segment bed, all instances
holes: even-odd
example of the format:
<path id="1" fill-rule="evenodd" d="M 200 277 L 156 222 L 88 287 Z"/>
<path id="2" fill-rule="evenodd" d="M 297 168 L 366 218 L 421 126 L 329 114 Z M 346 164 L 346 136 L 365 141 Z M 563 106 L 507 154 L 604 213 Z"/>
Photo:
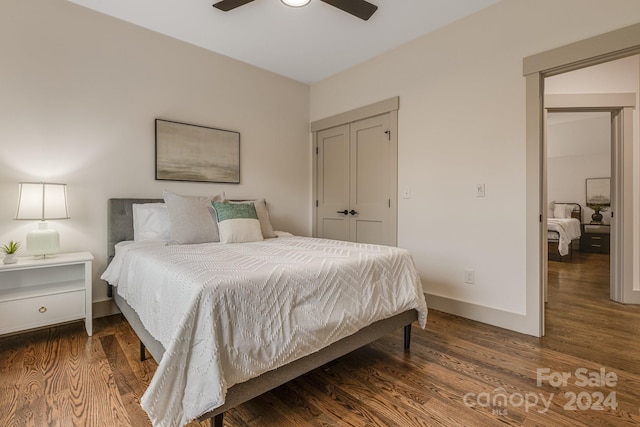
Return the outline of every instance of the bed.
<path id="1" fill-rule="evenodd" d="M 417 320 L 424 327 L 427 311 L 421 288 L 416 284 L 416 299 L 397 312 L 359 326 L 352 333 L 321 345 L 319 349 L 314 348 L 296 356 L 283 359 L 287 362 L 277 367 L 268 367 L 258 375 L 232 383 L 227 389 L 221 404 L 219 400 L 209 407 L 189 408 L 191 415 L 184 416 L 184 408 L 179 409 L 179 416 L 154 413 L 149 416 L 156 426 L 184 424 L 192 419 L 204 420 L 211 419 L 212 426 L 222 426 L 224 412 L 232 408 L 350 352 L 400 328 L 404 328 L 404 347 L 409 350 L 412 323 Z M 125 299 L 121 285 L 110 291 L 117 305 L 140 339 L 142 358 L 146 350 L 152 355 L 159 365 L 151 385 L 142 400 L 143 407 L 149 413 L 149 408 L 175 404 L 176 386 L 163 387 L 166 375 L 178 366 L 182 366 L 181 362 L 173 363 L 171 359 L 187 361 L 200 360 L 192 349 L 185 350 L 178 345 L 176 350 L 175 342 L 184 341 L 182 335 L 172 338 L 170 344 L 166 346 L 166 337 L 158 338 L 158 333 L 152 334 L 148 322 L 144 320 L 144 309 L 132 306 L 136 298 Z M 108 255 L 110 264 L 115 264 L 116 246 L 124 246 L 125 242 L 133 240 L 133 204 L 150 203 L 162 203 L 163 199 L 109 199 L 108 204 Z M 292 237 L 273 239 L 261 243 L 260 250 L 263 254 L 264 248 L 278 250 L 289 242 L 294 245 L 311 246 L 316 250 L 316 245 L 322 246 L 330 242 L 319 239 Z M 154 254 L 160 254 L 167 250 L 178 252 L 186 248 L 160 248 L 150 243 L 150 249 L 133 247 L 130 263 L 141 263 L 132 253 L 139 254 L 140 260 L 153 259 Z M 187 245 L 196 250 L 208 251 L 217 244 Z M 403 271 L 395 281 L 402 282 L 405 275 L 415 275 L 414 281 L 419 279 L 414 271 Z M 216 354 L 225 352 L 230 345 L 226 344 L 211 349 Z M 206 372 L 210 367 L 189 366 L 185 369 Z M 194 391 L 187 390 L 178 405 L 182 405 Z M 348 246 L 329 249 L 337 253 L 350 250 Z M 212 387 L 224 390 L 227 379 L 222 378 L 223 385 L 213 384 Z M 175 354 L 187 351 L 185 355 L 176 358 Z M 208 328 L 195 328 L 197 334 Z M 244 246 L 242 252 L 247 252 L 251 246 Z M 398 292 L 394 289 L 387 291 L 392 294 Z M 338 245 L 351 245 L 343 241 Z M 386 248 L 395 251 L 402 251 L 395 248 Z M 207 392 L 200 390 L 200 396 Z M 219 321 L 210 320 L 214 324 Z"/>
<path id="2" fill-rule="evenodd" d="M 578 243 L 581 236 L 581 226 L 582 212 L 581 205 L 577 203 L 567 202 L 550 202 L 548 210 L 547 225 L 548 259 L 552 261 L 566 262 L 572 259 L 573 255 L 573 247 L 576 241 Z"/>

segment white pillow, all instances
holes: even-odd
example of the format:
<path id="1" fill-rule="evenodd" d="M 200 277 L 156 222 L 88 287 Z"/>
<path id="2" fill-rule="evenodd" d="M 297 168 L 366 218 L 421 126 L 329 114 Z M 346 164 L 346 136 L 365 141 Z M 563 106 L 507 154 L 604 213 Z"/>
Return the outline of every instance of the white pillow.
<path id="1" fill-rule="evenodd" d="M 171 239 L 181 244 L 190 244 L 214 242 L 219 242 L 219 234 L 213 211 L 211 205 L 212 197 L 185 196 L 165 191 L 164 190 L 163 195 L 167 207 L 170 223 L 170 235 Z M 215 196 L 213 200 L 220 199 L 222 196 Z"/>
<path id="2" fill-rule="evenodd" d="M 555 201 L 549 201 L 548 204 L 547 217 L 550 218 L 554 218 L 554 215 Z"/>
<path id="3" fill-rule="evenodd" d="M 265 198 L 260 199 L 241 201 L 232 201 L 228 203 L 238 204 L 239 203 L 253 203 L 255 207 L 256 212 L 260 225 L 263 238 L 273 238 L 277 237 L 270 222 L 269 212 L 267 208 Z"/>
<path id="4" fill-rule="evenodd" d="M 566 218 L 572 218 L 573 209 L 573 205 L 566 205 Z"/>
<path id="5" fill-rule="evenodd" d="M 167 208 L 164 203 L 145 203 L 141 204 L 132 204 L 133 216 L 134 241 L 154 240 L 170 240 L 170 222 Z"/>
<path id="6" fill-rule="evenodd" d="M 224 203 L 213 200 L 212 204 L 216 212 L 221 243 L 241 243 L 259 241 L 263 240 L 261 228 L 257 215 L 255 206 L 253 202 L 245 203 Z"/>
<path id="7" fill-rule="evenodd" d="M 571 218 L 571 213 L 573 209 L 574 208 L 570 205 L 564 204 L 555 204 L 554 209 L 554 217 L 557 218 Z"/>

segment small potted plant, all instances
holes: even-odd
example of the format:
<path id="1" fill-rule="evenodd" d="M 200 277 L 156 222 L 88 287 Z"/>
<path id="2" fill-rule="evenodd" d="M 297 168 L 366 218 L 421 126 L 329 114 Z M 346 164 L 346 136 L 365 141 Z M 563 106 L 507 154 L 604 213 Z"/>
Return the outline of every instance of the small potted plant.
<path id="1" fill-rule="evenodd" d="M 12 264 L 17 262 L 16 256 L 16 252 L 20 249 L 20 242 L 16 242 L 12 240 L 6 244 L 1 247 L 0 246 L 0 250 L 6 254 L 3 260 L 3 264 Z"/>

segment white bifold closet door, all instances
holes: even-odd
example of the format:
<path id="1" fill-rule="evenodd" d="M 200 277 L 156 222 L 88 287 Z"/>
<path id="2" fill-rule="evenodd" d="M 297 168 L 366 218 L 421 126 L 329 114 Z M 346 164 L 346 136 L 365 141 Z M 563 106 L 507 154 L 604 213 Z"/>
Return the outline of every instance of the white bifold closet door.
<path id="1" fill-rule="evenodd" d="M 397 184 L 396 168 L 393 162 L 397 161 L 397 139 L 392 137 L 390 129 L 390 115 L 389 113 L 320 131 L 317 136 L 317 222 L 316 226 L 317 237 L 365 243 L 396 245 L 396 231 L 395 216 L 392 211 L 397 204 L 392 198 L 392 190 Z"/>

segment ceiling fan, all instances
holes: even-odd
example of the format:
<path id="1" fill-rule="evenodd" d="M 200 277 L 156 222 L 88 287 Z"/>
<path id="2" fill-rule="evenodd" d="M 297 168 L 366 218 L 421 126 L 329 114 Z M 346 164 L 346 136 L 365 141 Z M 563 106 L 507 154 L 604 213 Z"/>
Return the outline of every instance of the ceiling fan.
<path id="1" fill-rule="evenodd" d="M 330 5 L 340 9 L 350 14 L 366 21 L 374 14 L 378 7 L 364 0 L 320 0 Z M 213 7 L 225 12 L 229 11 L 248 3 L 249 3 L 255 0 L 223 0 L 213 4 Z M 296 1 L 296 2 L 281 0 L 288 5 L 301 6 L 305 5 L 310 1 Z"/>

